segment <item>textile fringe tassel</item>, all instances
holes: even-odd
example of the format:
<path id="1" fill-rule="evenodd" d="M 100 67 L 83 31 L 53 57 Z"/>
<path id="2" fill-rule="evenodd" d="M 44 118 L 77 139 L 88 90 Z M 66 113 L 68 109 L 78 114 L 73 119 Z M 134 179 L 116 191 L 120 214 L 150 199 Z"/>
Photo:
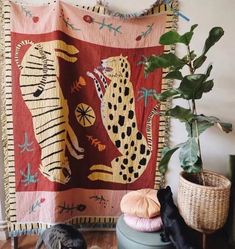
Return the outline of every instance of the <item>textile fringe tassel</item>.
<path id="1" fill-rule="evenodd" d="M 101 1 L 97 1 L 97 5 L 102 7 L 106 9 L 105 10 L 106 14 L 116 17 L 118 17 L 122 19 L 127 19 L 140 17 L 145 15 L 149 13 L 150 11 L 151 10 L 158 6 L 162 4 L 163 1 L 162 0 L 158 0 L 156 1 L 151 5 L 147 8 L 139 12 L 133 13 L 128 13 L 126 14 L 122 13 L 109 9 L 109 3 L 103 0 L 99 0 Z"/>
<path id="2" fill-rule="evenodd" d="M 170 125 L 170 119 L 167 117 L 162 116 L 160 118 L 159 137 L 160 139 L 163 135 L 163 139 L 161 142 L 159 139 L 159 150 L 157 156 L 157 163 L 155 181 L 156 185 L 155 184 L 155 189 L 164 188 L 166 184 L 165 181 L 165 175 L 161 174 L 158 170 L 160 161 L 162 156 L 162 150 L 164 147 L 169 145 Z M 165 29 L 165 33 L 171 30 L 177 30 L 178 17 L 175 13 L 179 10 L 179 5 L 178 0 L 176 0 L 169 6 L 169 5 L 165 6 L 169 9 L 169 13 L 167 15 L 167 24 L 168 24 Z M 168 89 L 173 87 L 174 80 L 165 79 L 163 78 L 162 83 L 162 87 L 161 91 L 164 91 Z M 165 102 L 161 102 L 160 109 L 160 113 L 164 112 L 172 106 L 172 102 L 173 101 L 169 100 Z M 164 53 L 175 53 L 175 45 L 166 45 L 164 48 Z M 163 72 L 163 77 L 168 73 L 169 73 L 169 69 L 164 69 Z"/>
<path id="3" fill-rule="evenodd" d="M 4 1 L 4 7 L 1 0 L 1 42 L 2 40 L 1 49 L 1 63 L 1 77 L 0 81 L 1 85 L 1 108 L 2 142 L 3 148 L 4 166 L 4 179 L 5 195 L 7 220 L 9 230 L 16 221 L 16 210 L 15 183 L 14 160 L 14 154 L 13 149 L 14 145 L 12 141 L 11 144 L 9 140 L 13 141 L 13 122 L 12 109 L 6 106 L 11 106 L 12 96 L 12 88 L 11 65 L 11 52 L 10 19 L 10 6 L 8 1 Z M 11 150 L 8 149 L 11 148 Z"/>
<path id="4" fill-rule="evenodd" d="M 8 193 L 9 191 L 8 187 L 9 187 L 7 183 L 8 175 L 7 167 L 5 167 L 7 158 L 6 154 L 7 152 L 7 134 L 6 123 L 5 102 L 6 104 L 5 97 L 5 86 L 4 88 L 5 82 L 4 83 L 5 75 L 5 64 L 4 55 L 5 51 L 4 46 L 5 42 L 4 41 L 4 8 L 2 0 L 0 0 L 0 76 L 1 96 L 0 101 L 1 101 L 0 105 L 1 109 L 0 108 L 1 116 L 1 121 L 0 125 L 1 127 L 2 141 L 3 157 L 4 177 L 5 178 L 4 182 L 4 186 L 6 193 L 5 199 L 6 211 L 8 214 L 9 206 L 9 197 Z M 9 215 L 6 216 L 9 217 Z"/>
<path id="5" fill-rule="evenodd" d="M 100 230 L 104 230 L 115 229 L 118 217 L 74 217 L 70 219 L 62 223 L 64 223 L 74 225 L 74 226 L 79 228 L 79 229 Z M 11 237 L 15 237 L 25 235 L 41 234 L 44 230 L 54 225 L 55 224 L 37 223 L 16 223 L 11 225 L 11 230 L 9 233 Z"/>

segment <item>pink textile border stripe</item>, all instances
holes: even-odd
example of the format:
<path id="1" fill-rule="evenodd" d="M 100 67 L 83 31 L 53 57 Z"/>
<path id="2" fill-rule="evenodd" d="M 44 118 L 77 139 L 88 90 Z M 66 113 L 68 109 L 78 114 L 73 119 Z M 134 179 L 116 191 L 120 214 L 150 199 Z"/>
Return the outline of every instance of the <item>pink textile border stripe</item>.
<path id="1" fill-rule="evenodd" d="M 166 11 L 157 15 L 151 16 L 146 16 L 136 19 L 134 24 L 132 19 L 121 19 L 118 17 L 112 17 L 91 12 L 91 14 L 87 15 L 88 11 L 62 2 L 58 2 L 49 6 L 43 6 L 39 7 L 31 6 L 26 8 L 36 17 L 38 16 L 44 16 L 43 20 L 38 20 L 34 26 L 26 24 L 29 22 L 29 16 L 25 15 L 20 6 L 12 3 L 13 12 L 21 14 L 11 16 L 14 18 L 14 22 L 12 26 L 12 31 L 19 33 L 34 34 L 49 33 L 58 30 L 64 30 L 67 26 L 67 33 L 69 36 L 100 45 L 124 48 L 136 48 L 156 46 L 161 34 L 164 33 L 166 18 Z M 106 23 L 110 23 L 115 27 L 121 27 L 122 31 L 120 35 L 122 36 L 122 40 L 115 39 L 103 41 L 102 36 L 94 36 L 93 34 L 97 33 L 97 27 L 96 23 L 101 23 L 105 20 Z M 137 39 L 133 36 L 136 32 L 133 31 L 139 29 L 139 26 L 147 17 L 150 23 L 157 20 L 158 25 L 153 25 L 152 31 L 155 35 L 156 39 L 154 40 L 146 37 L 145 41 L 136 41 L 135 46 L 127 41 Z M 63 9 L 64 18 L 62 23 L 55 20 L 62 16 L 57 16 L 56 18 L 52 18 L 56 13 L 60 13 Z M 82 19 L 86 16 L 95 21 L 90 23 Z M 103 33 L 111 34 L 108 29 L 102 29 Z M 85 34 L 78 30 L 88 30 Z M 131 33 L 127 30 L 133 30 Z M 69 16 L 69 21 L 66 20 Z"/>

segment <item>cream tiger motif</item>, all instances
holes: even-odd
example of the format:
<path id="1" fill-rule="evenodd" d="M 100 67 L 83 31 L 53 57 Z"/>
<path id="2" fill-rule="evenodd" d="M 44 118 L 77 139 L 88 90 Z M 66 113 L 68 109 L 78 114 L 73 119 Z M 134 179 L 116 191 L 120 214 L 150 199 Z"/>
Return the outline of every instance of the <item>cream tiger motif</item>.
<path id="1" fill-rule="evenodd" d="M 33 126 L 36 139 L 41 149 L 41 160 L 40 169 L 41 173 L 51 181 L 65 184 L 71 179 L 71 171 L 66 153 L 66 148 L 73 157 L 79 160 L 83 158 L 84 149 L 80 147 L 76 136 L 69 123 L 68 115 L 69 111 L 67 101 L 64 97 L 58 79 L 60 71 L 58 57 L 74 64 L 77 60 L 76 56 L 79 51 L 73 45 L 69 45 L 60 40 L 55 40 L 47 42 L 35 43 L 28 41 L 23 41 L 16 46 L 16 54 L 15 59 L 20 71 L 20 85 L 21 93 L 26 105 L 31 113 L 33 122 Z M 20 49 L 25 45 L 30 45 L 29 49 L 25 53 L 20 63 L 18 57 Z"/>

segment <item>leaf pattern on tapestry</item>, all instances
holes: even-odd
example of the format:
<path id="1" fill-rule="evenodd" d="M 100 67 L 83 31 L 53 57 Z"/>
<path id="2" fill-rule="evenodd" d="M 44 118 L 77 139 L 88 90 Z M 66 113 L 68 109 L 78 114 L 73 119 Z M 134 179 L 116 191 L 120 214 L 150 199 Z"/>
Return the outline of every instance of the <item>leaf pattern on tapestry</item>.
<path id="1" fill-rule="evenodd" d="M 84 17 L 83 15 L 83 20 L 88 23 L 90 24 L 95 23 L 93 24 L 98 24 L 99 28 L 99 30 L 106 29 L 108 29 L 109 32 L 113 32 L 114 34 L 114 35 L 123 33 L 120 31 L 121 27 L 122 26 L 118 26 L 116 27 L 111 23 L 106 23 L 106 19 L 104 17 L 100 23 L 100 21 L 96 21 L 94 18 L 89 15 L 85 15 Z"/>

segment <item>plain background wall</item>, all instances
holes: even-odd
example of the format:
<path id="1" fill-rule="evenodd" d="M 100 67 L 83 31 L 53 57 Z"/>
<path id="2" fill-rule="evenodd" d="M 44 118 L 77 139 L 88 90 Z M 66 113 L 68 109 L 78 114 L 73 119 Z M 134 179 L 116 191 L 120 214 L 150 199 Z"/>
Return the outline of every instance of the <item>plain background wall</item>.
<path id="1" fill-rule="evenodd" d="M 191 46 L 199 55 L 202 50 L 204 42 L 208 35 L 209 30 L 214 26 L 220 26 L 224 28 L 225 34 L 221 41 L 212 48 L 208 55 L 208 63 L 213 63 L 213 70 L 211 75 L 214 79 L 215 85 L 212 91 L 205 95 L 198 105 L 198 113 L 216 116 L 224 121 L 230 122 L 235 126 L 235 64 L 234 60 L 235 56 L 235 26 L 234 22 L 235 8 L 235 0 L 179 0 L 180 10 L 184 15 L 190 18 L 189 22 L 179 17 L 178 30 L 181 33 L 188 31 L 193 24 L 200 24 L 195 32 L 195 36 Z M 201 144 L 203 157 L 204 167 L 227 175 L 228 171 L 228 166 L 229 154 L 235 154 L 235 131 L 228 134 L 223 133 L 215 127 L 210 129 L 201 136 Z M 107 0 L 110 8 L 123 12 L 132 12 L 139 11 L 146 8 L 154 2 L 153 0 Z M 178 179 L 180 170 L 177 155 L 172 158 L 167 176 L 167 183 L 172 186 L 174 194 L 177 192 Z M 183 126 L 178 122 L 172 119 L 171 126 L 170 144 L 173 145 L 185 141 L 186 135 Z M 97 2 L 94 0 L 76 0 L 66 0 L 69 2 L 84 5 L 93 5 Z M 35 4 L 46 3 L 49 1 L 44 0 L 28 0 L 27 2 Z M 177 46 L 177 54 L 182 55 L 184 54 L 183 46 Z M 0 194 L 1 203 L 3 203 L 3 192 L 1 189 Z M 2 215 L 1 206 L 0 204 L 0 221 Z M 3 186 L 1 180 L 0 188 Z M 204 72 L 205 68 L 201 70 Z M 2 177 L 2 170 L 0 174 Z M 52 3 L 55 1 L 50 1 Z"/>

